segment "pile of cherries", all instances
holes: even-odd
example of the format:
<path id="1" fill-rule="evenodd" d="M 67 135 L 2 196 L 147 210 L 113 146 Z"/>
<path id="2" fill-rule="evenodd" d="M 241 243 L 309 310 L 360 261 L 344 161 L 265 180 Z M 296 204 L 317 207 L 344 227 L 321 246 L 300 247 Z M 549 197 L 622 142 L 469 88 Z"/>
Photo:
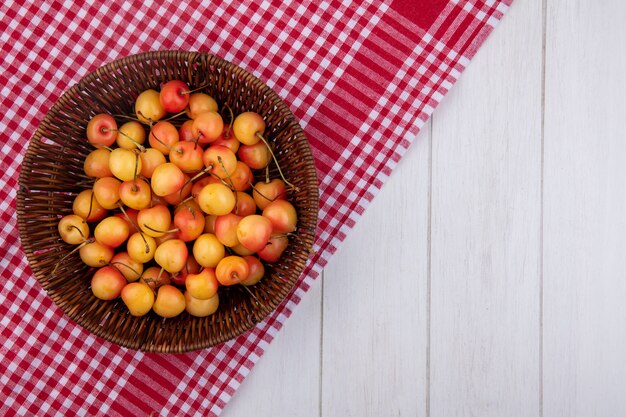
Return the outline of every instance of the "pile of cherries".
<path id="1" fill-rule="evenodd" d="M 266 124 L 260 114 L 249 111 L 235 115 L 227 106 L 229 124 L 225 123 L 217 103 L 210 95 L 190 89 L 182 80 L 171 80 L 162 85 L 160 91 L 150 89 L 142 92 L 135 100 L 135 115 L 96 114 L 88 123 L 85 136 L 94 149 L 84 160 L 84 173 L 94 180 L 92 187 L 79 193 L 73 203 L 73 213 L 60 218 L 57 229 L 63 241 L 76 247 L 82 261 L 88 266 L 98 268 L 91 279 L 91 290 L 96 297 L 103 300 L 121 298 L 132 316 L 142 316 L 152 311 L 165 318 L 175 317 L 185 311 L 194 316 L 203 317 L 214 314 L 219 305 L 218 286 L 242 285 L 246 288 L 259 282 L 265 274 L 265 263 L 277 262 L 289 243 L 288 236 L 296 230 L 297 218 L 295 207 L 287 200 L 287 190 L 295 187 L 283 176 L 271 146 L 264 136 Z M 274 160 L 280 178 L 270 178 L 269 165 Z M 264 177 L 255 183 L 254 172 Z M 69 254 L 56 265 L 62 265 Z"/>

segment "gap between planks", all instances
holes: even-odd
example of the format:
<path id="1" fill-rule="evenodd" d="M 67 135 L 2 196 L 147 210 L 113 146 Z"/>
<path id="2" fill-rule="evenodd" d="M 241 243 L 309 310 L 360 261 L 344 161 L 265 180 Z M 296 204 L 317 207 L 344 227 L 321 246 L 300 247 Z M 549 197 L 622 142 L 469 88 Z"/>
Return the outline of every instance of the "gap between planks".
<path id="1" fill-rule="evenodd" d="M 428 187 L 428 210 L 427 215 L 428 219 L 427 234 L 427 287 L 426 328 L 426 393 L 425 397 L 426 401 L 425 407 L 426 413 L 426 417 L 430 417 L 430 390 L 431 374 L 430 376 L 431 366 L 431 252 L 432 246 L 431 242 L 432 232 L 432 187 L 433 139 L 434 114 L 430 116 L 429 125 L 429 137 L 428 176 L 429 174 Z"/>
<path id="2" fill-rule="evenodd" d="M 547 0 L 542 0 L 542 31 L 541 84 L 541 118 L 540 127 L 541 131 L 540 170 L 540 182 L 539 245 L 539 346 L 539 416 L 544 417 L 544 392 L 543 388 L 544 372 L 543 355 L 544 357 L 543 339 L 544 327 L 544 255 L 544 160 L 545 139 L 546 77 L 546 62 L 547 28 Z"/>

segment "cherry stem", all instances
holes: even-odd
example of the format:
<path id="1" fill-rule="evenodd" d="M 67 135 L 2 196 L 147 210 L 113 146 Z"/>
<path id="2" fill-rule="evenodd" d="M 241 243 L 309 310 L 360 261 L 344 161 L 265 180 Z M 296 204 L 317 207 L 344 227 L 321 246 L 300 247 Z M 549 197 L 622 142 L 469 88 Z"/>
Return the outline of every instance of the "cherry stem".
<path id="1" fill-rule="evenodd" d="M 84 241 L 67 254 L 59 260 L 52 272 L 53 276 L 62 262 L 74 253 L 79 250 L 87 244 L 95 242 L 95 239 L 91 238 Z"/>
<path id="2" fill-rule="evenodd" d="M 272 244 L 271 239 L 287 238 L 291 236 L 296 236 L 296 233 L 291 232 L 287 232 L 287 233 L 273 235 L 267 243 L 268 244 Z"/>
<path id="3" fill-rule="evenodd" d="M 251 181 L 248 181 L 248 183 L 255 192 L 256 192 L 262 197 L 271 202 L 275 201 L 278 197 L 278 196 L 273 199 L 271 199 L 266 196 L 262 193 L 253 185 Z"/>
<path id="4" fill-rule="evenodd" d="M 215 168 L 213 165 L 209 165 L 209 166 L 202 170 L 197 173 L 194 177 L 187 181 L 185 183 L 181 189 L 181 190 L 190 182 L 191 182 L 205 174 L 208 174 L 214 177 L 219 180 L 223 184 L 233 191 L 235 191 L 233 185 L 229 184 L 222 178 L 218 175 L 210 171 Z"/>
<path id="5" fill-rule="evenodd" d="M 150 134 L 151 135 L 161 144 L 165 147 L 169 149 L 171 153 L 171 150 L 172 148 L 161 140 L 151 131 Z"/>
<path id="6" fill-rule="evenodd" d="M 190 180 L 188 181 L 186 181 L 179 191 L 179 197 L 182 198 L 183 196 L 184 190 L 185 192 L 185 187 L 192 181 Z"/>
<path id="7" fill-rule="evenodd" d="M 102 149 L 103 148 L 109 151 L 110 152 L 114 151 L 113 150 L 111 147 L 104 145 L 102 145 Z"/>
<path id="8" fill-rule="evenodd" d="M 75 185 L 80 186 L 93 186 L 95 182 L 95 179 L 93 178 L 88 178 L 90 179 L 86 179 L 79 181 L 76 182 Z"/>
<path id="9" fill-rule="evenodd" d="M 147 151 L 146 150 L 145 147 L 141 144 L 139 143 L 135 140 L 129 135 L 122 131 L 118 129 L 110 129 L 110 131 L 115 131 L 119 133 L 117 134 L 121 134 L 132 142 L 142 153 Z"/>
<path id="10" fill-rule="evenodd" d="M 72 225 L 68 226 L 68 231 L 72 229 L 73 228 L 77 230 L 83 239 L 85 239 L 85 237 L 81 230 L 76 226 L 75 225 Z"/>
<path id="11" fill-rule="evenodd" d="M 283 174 L 277 159 L 274 153 L 269 144 L 260 132 L 256 132 L 256 136 L 261 140 L 262 140 L 268 149 L 276 165 L 279 173 L 285 184 L 297 191 L 299 191 L 298 187 L 297 187 L 287 180 Z"/>
<path id="12" fill-rule="evenodd" d="M 180 229 L 178 228 L 165 231 L 158 230 L 153 228 L 149 226 L 144 223 L 142 226 L 156 233 L 160 233 L 164 234 L 176 232 L 180 231 Z"/>
<path id="13" fill-rule="evenodd" d="M 172 120 L 186 113 L 186 111 L 184 110 L 171 116 L 163 120 L 167 121 Z"/>
<path id="14" fill-rule="evenodd" d="M 112 116 L 118 118 L 124 118 L 133 121 L 141 122 L 141 120 L 135 117 L 129 116 L 125 114 L 117 114 Z"/>
<path id="15" fill-rule="evenodd" d="M 269 164 L 268 164 L 265 169 L 266 173 L 266 183 L 270 183 L 269 166 Z"/>
<path id="16" fill-rule="evenodd" d="M 199 133 L 198 137 L 193 141 L 194 143 L 194 148 L 193 150 L 195 151 L 197 149 L 199 141 L 202 136 L 202 133 Z"/>
<path id="17" fill-rule="evenodd" d="M 140 273 L 130 266 L 122 262 L 113 262 L 109 264 L 114 267 L 119 271 L 122 272 L 116 265 L 121 265 L 129 269 L 133 272 L 138 276 L 142 275 Z"/>
<path id="18" fill-rule="evenodd" d="M 210 85 L 208 84 L 204 84 L 206 85 L 203 85 L 194 89 L 191 89 L 187 91 L 180 91 L 179 94 L 190 94 L 196 92 L 205 88 Z"/>
<path id="19" fill-rule="evenodd" d="M 238 197 L 237 193 L 235 189 L 234 181 L 233 181 L 224 164 L 222 158 L 218 155 L 217 157 L 218 161 L 225 173 L 231 184 L 230 188 L 234 191 L 235 197 L 235 214 L 238 215 Z"/>
<path id="20" fill-rule="evenodd" d="M 146 120 L 149 122 L 147 123 L 150 127 L 152 126 L 154 121 L 150 118 L 145 116 L 140 110 L 137 110 L 137 114 L 141 116 Z M 140 119 L 137 121 L 143 122 Z M 142 123 L 146 124 L 145 122 Z"/>
<path id="21" fill-rule="evenodd" d="M 232 277 L 249 293 L 257 302 L 263 306 L 263 304 L 241 280 L 236 272 L 233 272 Z"/>
<path id="22" fill-rule="evenodd" d="M 155 294 L 156 295 L 157 280 L 153 279 L 155 278 L 147 277 L 149 278 L 143 277 L 143 282 L 149 286 Z M 154 284 L 154 289 L 152 285 L 149 284 Z M 159 274 L 160 276 L 160 273 Z"/>
<path id="23" fill-rule="evenodd" d="M 189 205 L 186 203 L 194 198 L 193 196 L 189 196 L 178 204 L 176 207 L 185 206 L 194 217 L 195 220 L 196 211 L 191 205 Z"/>
<path id="24" fill-rule="evenodd" d="M 223 136 L 225 137 L 223 138 L 229 139 L 233 122 L 234 122 L 234 115 L 232 109 L 228 104 L 224 104 L 224 106 L 228 109 L 230 117 L 230 122 Z"/>
<path id="25" fill-rule="evenodd" d="M 147 278 L 142 278 L 144 283 L 148 284 L 155 294 L 156 296 L 157 290 L 157 286 L 160 281 L 160 278 L 164 270 L 162 266 L 156 278 L 157 279 L 151 277 Z M 154 288 L 149 284 L 154 284 Z"/>
<path id="26" fill-rule="evenodd" d="M 141 237 L 145 244 L 146 252 L 144 253 L 148 254 L 150 252 L 150 248 L 148 243 L 140 228 L 127 213 L 123 207 L 123 206 L 118 200 L 118 206 L 126 218 L 135 228 L 139 233 Z"/>
<path id="27" fill-rule="evenodd" d="M 92 190 L 91 194 L 89 208 L 88 213 L 86 217 L 86 219 L 90 219 L 89 218 L 92 212 L 93 207 L 93 203 L 95 196 L 95 194 Z"/>
<path id="28" fill-rule="evenodd" d="M 184 205 L 189 208 L 192 208 L 186 204 L 186 203 L 194 198 L 193 196 L 189 196 L 180 202 L 176 207 L 178 207 L 182 205 Z"/>
<path id="29" fill-rule="evenodd" d="M 211 172 L 209 172 L 210 175 L 220 180 L 221 183 L 226 186 L 234 192 L 235 191 L 234 186 L 228 183 L 222 178 L 216 174 Z"/>
<path id="30" fill-rule="evenodd" d="M 185 182 L 181 188 L 178 194 L 182 197 L 184 189 L 188 184 L 193 182 L 194 181 L 199 178 L 213 168 L 213 166 L 212 165 L 200 171 L 194 176 Z"/>
<path id="31" fill-rule="evenodd" d="M 135 165 L 133 177 L 133 185 L 132 190 L 133 192 L 137 192 L 138 190 L 136 183 L 138 171 L 139 155 L 139 153 L 135 153 L 136 156 Z"/>
<path id="32" fill-rule="evenodd" d="M 156 278 L 155 284 L 155 288 L 156 290 L 156 286 L 160 281 L 160 279 L 164 271 L 164 269 L 162 266 Z"/>

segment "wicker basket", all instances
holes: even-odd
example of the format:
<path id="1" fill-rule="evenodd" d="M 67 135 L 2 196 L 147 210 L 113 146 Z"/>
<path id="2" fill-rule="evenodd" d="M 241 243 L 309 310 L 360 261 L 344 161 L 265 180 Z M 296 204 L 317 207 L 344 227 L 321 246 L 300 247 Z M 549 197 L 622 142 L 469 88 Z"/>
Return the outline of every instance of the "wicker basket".
<path id="1" fill-rule="evenodd" d="M 224 342 L 244 333 L 272 312 L 288 294 L 300 276 L 310 253 L 315 235 L 318 211 L 318 184 L 314 162 L 308 141 L 294 116 L 276 93 L 258 79 L 237 66 L 210 54 L 184 51 L 159 51 L 140 54 L 115 61 L 92 72 L 65 93 L 53 106 L 33 136 L 20 171 L 17 209 L 18 223 L 22 244 L 35 276 L 54 302 L 73 320 L 96 335 L 121 346 L 150 352 L 177 353 L 202 349 Z M 81 191 L 92 186 L 83 171 L 83 159 L 93 149 L 85 138 L 85 128 L 88 120 L 97 113 L 132 114 L 134 100 L 140 92 L 149 88 L 158 88 L 165 80 L 180 79 L 187 82 L 191 87 L 208 86 L 202 91 L 213 96 L 221 106 L 227 103 L 236 114 L 245 110 L 258 111 L 267 122 L 266 136 L 273 142 L 284 174 L 297 188 L 289 191 L 288 199 L 296 206 L 298 217 L 298 230 L 278 263 L 266 266 L 266 276 L 256 285 L 249 288 L 254 297 L 241 286 L 220 287 L 220 307 L 214 315 L 204 318 L 196 318 L 185 313 L 173 319 L 163 319 L 152 313 L 139 318 L 131 316 L 121 300 L 107 302 L 96 299 L 89 288 L 90 280 L 95 270 L 83 264 L 77 252 L 68 257 L 52 276 L 57 261 L 75 248 L 59 239 L 57 226 L 60 216 L 72 213 L 72 200 Z"/>

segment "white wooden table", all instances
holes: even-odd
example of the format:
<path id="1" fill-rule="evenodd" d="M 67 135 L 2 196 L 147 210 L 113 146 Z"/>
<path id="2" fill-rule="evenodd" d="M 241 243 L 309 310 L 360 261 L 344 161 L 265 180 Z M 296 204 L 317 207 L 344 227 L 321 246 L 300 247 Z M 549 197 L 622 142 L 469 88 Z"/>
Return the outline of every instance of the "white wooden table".
<path id="1" fill-rule="evenodd" d="M 626 2 L 622 0 L 517 0 L 436 112 L 378 196 L 227 407 L 223 416 L 324 416 L 582 416 L 626 416 L 626 23 Z"/>

